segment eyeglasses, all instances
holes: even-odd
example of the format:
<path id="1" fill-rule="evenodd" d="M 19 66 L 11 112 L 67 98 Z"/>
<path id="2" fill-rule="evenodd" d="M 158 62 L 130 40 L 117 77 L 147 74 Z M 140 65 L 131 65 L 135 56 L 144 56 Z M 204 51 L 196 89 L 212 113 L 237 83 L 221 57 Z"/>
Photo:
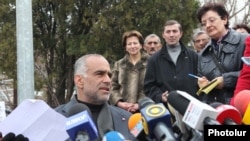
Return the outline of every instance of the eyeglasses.
<path id="1" fill-rule="evenodd" d="M 211 17 L 206 20 L 201 21 L 201 26 L 205 27 L 207 24 L 207 23 L 214 24 L 216 20 L 220 19 L 215 17 Z"/>
<path id="2" fill-rule="evenodd" d="M 159 44 L 157 43 L 159 42 L 147 42 L 148 45 L 154 44 L 155 45 Z"/>

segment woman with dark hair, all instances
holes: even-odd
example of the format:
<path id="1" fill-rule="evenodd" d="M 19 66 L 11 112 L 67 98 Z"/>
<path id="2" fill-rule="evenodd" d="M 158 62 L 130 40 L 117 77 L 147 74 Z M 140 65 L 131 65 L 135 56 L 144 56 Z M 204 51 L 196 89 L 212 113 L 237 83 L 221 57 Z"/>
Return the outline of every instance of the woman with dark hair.
<path id="1" fill-rule="evenodd" d="M 243 54 L 245 47 L 244 42 L 248 34 L 242 34 L 233 30 L 229 28 L 229 15 L 225 8 L 223 4 L 217 3 L 205 3 L 197 12 L 197 17 L 202 26 L 207 33 L 211 38 L 209 42 L 206 46 L 203 51 L 200 55 L 198 61 L 198 75 L 202 77 L 198 79 L 198 84 L 200 88 L 204 87 L 208 83 L 213 80 L 216 79 L 220 82 L 217 87 L 207 94 L 200 94 L 200 99 L 204 102 L 209 104 L 216 101 L 223 103 L 228 104 L 233 95 L 239 73 L 242 68 L 242 63 L 241 58 Z"/>
<path id="2" fill-rule="evenodd" d="M 250 27 L 249 27 L 245 24 L 237 24 L 232 28 L 235 30 L 242 33 L 248 33 L 249 35 L 250 31 Z"/>

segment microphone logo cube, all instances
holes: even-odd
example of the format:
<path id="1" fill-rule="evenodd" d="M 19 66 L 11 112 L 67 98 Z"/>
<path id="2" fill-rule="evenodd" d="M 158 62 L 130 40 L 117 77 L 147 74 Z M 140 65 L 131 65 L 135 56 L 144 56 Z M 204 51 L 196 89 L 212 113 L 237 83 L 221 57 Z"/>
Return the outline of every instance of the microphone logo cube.
<path id="1" fill-rule="evenodd" d="M 93 121 L 90 117 L 87 111 L 86 110 L 84 111 L 67 118 L 66 121 L 66 128 L 67 132 L 72 140 L 75 140 L 76 137 L 79 132 L 84 132 L 88 134 L 90 140 L 93 140 L 97 138 L 98 136 L 97 128 L 96 127 Z"/>
<path id="2" fill-rule="evenodd" d="M 164 123 L 170 128 L 172 128 L 171 121 L 171 116 L 169 112 L 162 103 L 157 103 L 159 104 L 153 104 L 146 107 L 142 109 L 141 108 L 141 113 L 143 117 L 142 123 L 143 121 L 144 130 L 146 134 L 153 134 L 153 131 L 155 127 L 159 122 L 163 122 Z M 152 136 L 154 135 L 149 135 Z"/>
<path id="3" fill-rule="evenodd" d="M 210 106 L 200 102 L 201 101 L 195 100 L 191 100 L 183 117 L 183 122 L 190 126 L 192 128 L 200 130 L 203 130 L 203 125 L 204 127 L 203 121 L 207 116 L 212 117 L 210 118 L 216 119 L 217 115 L 218 115 L 218 111 L 217 111 L 213 108 Z"/>

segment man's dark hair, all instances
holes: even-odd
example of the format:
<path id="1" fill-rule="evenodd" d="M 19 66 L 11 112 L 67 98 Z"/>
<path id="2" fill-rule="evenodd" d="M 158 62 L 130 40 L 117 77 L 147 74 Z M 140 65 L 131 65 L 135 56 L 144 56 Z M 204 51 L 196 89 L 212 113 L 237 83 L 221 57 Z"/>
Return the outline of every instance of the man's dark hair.
<path id="1" fill-rule="evenodd" d="M 180 32 L 184 31 L 182 30 L 182 26 L 181 25 L 178 21 L 174 20 L 170 20 L 166 21 L 163 27 L 163 32 L 165 27 L 166 26 L 178 24 Z"/>

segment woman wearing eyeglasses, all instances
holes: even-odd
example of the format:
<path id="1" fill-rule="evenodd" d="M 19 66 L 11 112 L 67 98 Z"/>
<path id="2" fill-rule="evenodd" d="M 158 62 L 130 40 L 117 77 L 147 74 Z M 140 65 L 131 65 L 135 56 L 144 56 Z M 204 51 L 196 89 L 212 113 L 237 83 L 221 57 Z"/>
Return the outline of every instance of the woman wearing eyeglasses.
<path id="1" fill-rule="evenodd" d="M 245 47 L 244 42 L 248 34 L 241 34 L 229 28 L 229 15 L 225 8 L 223 4 L 217 3 L 207 3 L 197 10 L 197 17 L 201 25 L 210 37 L 210 41 L 202 51 L 199 57 L 198 66 L 198 75 L 202 77 L 198 79 L 198 84 L 200 88 L 204 87 L 208 83 L 216 78 L 220 82 L 217 87 L 207 94 L 201 94 L 200 99 L 206 103 L 219 102 L 223 103 L 228 104 L 233 95 L 239 73 L 242 67 L 241 57 L 243 54 Z"/>

